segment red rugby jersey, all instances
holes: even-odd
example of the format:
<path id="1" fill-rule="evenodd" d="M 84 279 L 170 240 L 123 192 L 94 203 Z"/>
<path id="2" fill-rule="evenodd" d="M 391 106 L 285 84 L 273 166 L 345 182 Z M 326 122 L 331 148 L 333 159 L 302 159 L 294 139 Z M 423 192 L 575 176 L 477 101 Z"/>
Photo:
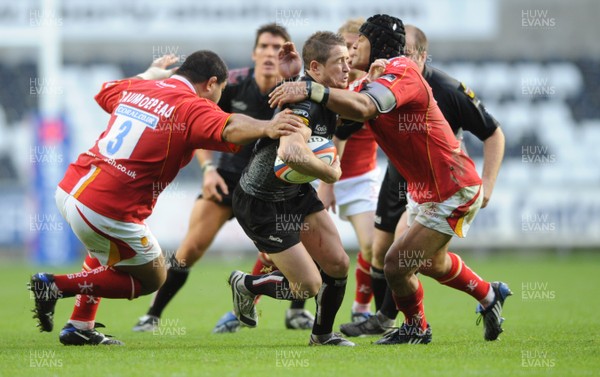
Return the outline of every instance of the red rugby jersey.
<path id="1" fill-rule="evenodd" d="M 377 166 L 377 144 L 371 131 L 365 124 L 362 129 L 353 133 L 347 141 L 345 147 L 344 153 L 341 160 L 341 165 L 342 173 L 340 180 L 346 179 L 364 174 L 376 168 Z M 366 75 L 350 83 L 348 89 L 356 91 L 361 87 Z"/>
<path id="2" fill-rule="evenodd" d="M 80 155 L 76 161 L 70 164 L 59 186 L 91 209 L 103 215 L 116 220 L 141 223 L 151 214 L 158 196 L 193 157 L 194 150 L 198 148 L 225 151 L 237 151 L 238 147 L 222 140 L 222 133 L 230 114 L 224 112 L 212 101 L 197 96 L 190 82 L 184 78 L 177 75 L 165 80 L 125 80 L 106 82 L 95 98 L 98 104 L 111 115 L 107 129 L 101 134 L 92 148 Z"/>
<path id="3" fill-rule="evenodd" d="M 433 202 L 442 202 L 464 187 L 481 184 L 481 180 L 471 159 L 462 151 L 459 143 L 441 112 L 434 98 L 430 87 L 422 76 L 416 64 L 409 58 L 403 56 L 391 59 L 383 73 L 376 81 L 392 91 L 396 99 L 396 108 L 388 113 L 382 114 L 368 122 L 378 143 L 393 164 L 408 183 L 407 189 L 416 203 Z"/>

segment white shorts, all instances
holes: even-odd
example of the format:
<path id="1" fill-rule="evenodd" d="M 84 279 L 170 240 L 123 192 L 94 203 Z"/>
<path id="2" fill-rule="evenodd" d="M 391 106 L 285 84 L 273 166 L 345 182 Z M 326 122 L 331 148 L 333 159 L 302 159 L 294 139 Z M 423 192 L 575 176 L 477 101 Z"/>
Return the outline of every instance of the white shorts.
<path id="1" fill-rule="evenodd" d="M 340 218 L 347 221 L 349 216 L 367 212 L 375 212 L 377 205 L 378 196 L 380 188 L 379 173 L 379 169 L 377 168 L 364 174 L 357 176 L 341 180 L 334 184 L 334 192 Z"/>
<path id="2" fill-rule="evenodd" d="M 161 249 L 156 239 L 145 224 L 118 221 L 101 215 L 87 207 L 59 187 L 55 195 L 57 207 L 75 234 L 90 253 L 99 260 L 102 265 L 111 266 L 133 266 L 145 264 L 157 258 L 161 254 Z"/>
<path id="3" fill-rule="evenodd" d="M 483 198 L 483 189 L 481 185 L 477 185 L 463 188 L 441 203 L 433 202 L 427 202 L 419 204 L 412 200 L 411 196 L 407 192 L 407 225 L 410 227 L 414 220 L 426 227 L 451 236 L 455 235 L 459 237 L 464 238 L 467 234 L 471 224 L 481 206 Z"/>

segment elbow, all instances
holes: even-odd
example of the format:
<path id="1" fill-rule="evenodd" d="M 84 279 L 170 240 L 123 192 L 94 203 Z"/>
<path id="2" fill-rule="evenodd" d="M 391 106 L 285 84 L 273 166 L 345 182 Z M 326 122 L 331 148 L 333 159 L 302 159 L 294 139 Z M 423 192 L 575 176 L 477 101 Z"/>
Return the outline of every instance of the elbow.
<path id="1" fill-rule="evenodd" d="M 235 131 L 235 127 L 228 124 L 222 131 L 221 137 L 224 142 L 232 143 L 238 145 L 244 145 L 250 143 L 253 139 L 244 138 L 239 131 Z"/>

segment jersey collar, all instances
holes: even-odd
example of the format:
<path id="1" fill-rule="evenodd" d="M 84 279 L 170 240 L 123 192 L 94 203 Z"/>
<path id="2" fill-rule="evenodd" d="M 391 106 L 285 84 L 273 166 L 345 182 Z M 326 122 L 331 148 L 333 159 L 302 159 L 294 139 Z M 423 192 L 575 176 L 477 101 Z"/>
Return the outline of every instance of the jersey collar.
<path id="1" fill-rule="evenodd" d="M 196 92 L 191 82 L 184 77 L 180 75 L 174 75 L 170 77 L 183 83 L 189 87 L 192 92 L 196 93 Z"/>

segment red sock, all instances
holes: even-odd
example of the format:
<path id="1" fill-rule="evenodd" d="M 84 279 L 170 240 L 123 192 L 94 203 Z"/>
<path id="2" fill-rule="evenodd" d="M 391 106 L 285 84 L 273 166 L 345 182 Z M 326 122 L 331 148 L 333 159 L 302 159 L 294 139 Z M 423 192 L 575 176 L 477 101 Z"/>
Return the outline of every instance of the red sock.
<path id="1" fill-rule="evenodd" d="M 85 329 L 91 329 L 94 327 L 95 317 L 101 298 L 99 297 L 88 295 L 83 295 L 77 294 L 75 304 L 72 314 L 70 318 L 70 322 L 76 324 L 80 327 L 85 327 Z M 97 259 L 92 257 L 88 254 L 83 264 L 83 271 L 90 271 L 96 268 L 101 267 L 101 263 Z M 73 322 L 75 321 L 80 323 Z"/>
<path id="2" fill-rule="evenodd" d="M 54 275 L 55 283 L 59 290 L 62 291 L 63 297 L 70 297 L 79 294 L 84 294 L 96 297 L 117 298 L 123 298 L 132 299 L 138 297 L 141 290 L 141 286 L 140 282 L 129 274 L 117 271 L 107 266 L 103 266 L 90 270 L 72 274 L 60 275 Z"/>
<path id="3" fill-rule="evenodd" d="M 490 283 L 482 279 L 475 273 L 463 262 L 459 256 L 449 251 L 448 255 L 451 259 L 452 263 L 450 271 L 444 276 L 436 280 L 440 283 L 449 286 L 458 290 L 463 291 L 472 296 L 479 301 L 485 298 L 489 291 L 490 287 Z"/>
<path id="4" fill-rule="evenodd" d="M 427 324 L 424 311 L 423 299 L 424 295 L 423 288 L 420 280 L 418 283 L 418 288 L 416 292 L 408 296 L 403 297 L 399 297 L 393 292 L 393 298 L 396 304 L 398 310 L 402 311 L 405 316 L 405 323 L 411 326 L 419 326 L 424 332 L 427 328 Z"/>
<path id="5" fill-rule="evenodd" d="M 370 271 L 371 265 L 370 263 L 364 260 L 361 253 L 359 253 L 357 259 L 357 263 L 355 273 L 356 281 L 355 302 L 359 304 L 365 305 L 370 304 L 373 295 Z"/>
<path id="6" fill-rule="evenodd" d="M 279 269 L 269 260 L 266 258 L 269 258 L 262 254 L 264 253 L 259 253 L 256 261 L 254 266 L 252 270 L 252 275 L 261 275 L 270 273 Z"/>

